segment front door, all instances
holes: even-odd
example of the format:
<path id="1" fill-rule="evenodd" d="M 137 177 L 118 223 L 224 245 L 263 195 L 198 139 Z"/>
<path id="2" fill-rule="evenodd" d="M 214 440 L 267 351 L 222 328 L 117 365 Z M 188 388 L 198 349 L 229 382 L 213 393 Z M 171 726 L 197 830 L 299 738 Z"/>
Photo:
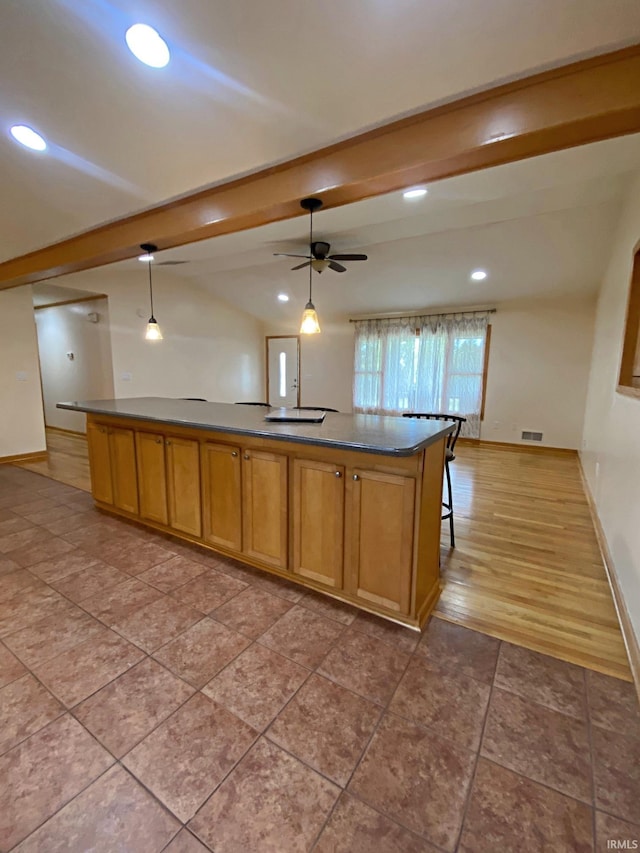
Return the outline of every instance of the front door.
<path id="1" fill-rule="evenodd" d="M 268 401 L 272 406 L 292 408 L 299 405 L 299 336 L 283 336 L 281 337 L 267 337 L 267 387 Z"/>

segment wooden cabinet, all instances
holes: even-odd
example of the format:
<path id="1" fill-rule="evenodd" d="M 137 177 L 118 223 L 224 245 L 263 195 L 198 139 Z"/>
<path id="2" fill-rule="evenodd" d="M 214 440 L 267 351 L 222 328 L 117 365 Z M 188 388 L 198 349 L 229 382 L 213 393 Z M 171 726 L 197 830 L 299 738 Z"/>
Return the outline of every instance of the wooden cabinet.
<path id="1" fill-rule="evenodd" d="M 140 517 L 165 525 L 168 523 L 165 452 L 164 444 L 165 440 L 163 435 L 158 433 L 136 432 L 136 440 L 139 504 Z"/>
<path id="2" fill-rule="evenodd" d="M 195 537 L 201 536 L 199 443 L 193 440 L 157 433 L 136 431 L 138 485 L 140 503 L 139 516 Z"/>
<path id="3" fill-rule="evenodd" d="M 166 453 L 169 523 L 172 528 L 195 537 L 200 537 L 202 528 L 201 521 L 200 478 L 199 445 L 197 441 L 168 435 L 165 443 Z"/>
<path id="4" fill-rule="evenodd" d="M 287 456 L 255 449 L 242 451 L 243 519 L 243 553 L 267 564 L 282 569 L 287 569 L 288 561 L 288 521 Z"/>
<path id="5" fill-rule="evenodd" d="M 109 445 L 113 492 L 113 504 L 120 509 L 133 514 L 138 514 L 138 495 L 134 430 L 116 427 L 109 427 Z"/>
<path id="6" fill-rule="evenodd" d="M 93 497 L 99 502 L 112 505 L 133 515 L 138 513 L 138 494 L 134 430 L 108 426 L 98 423 L 88 423 L 87 434 Z"/>
<path id="7" fill-rule="evenodd" d="M 351 484 L 348 517 L 350 528 L 349 569 L 349 592 L 354 595 L 371 603 L 407 615 L 410 607 L 413 554 L 413 540 L 416 480 L 412 477 L 351 468 L 348 472 Z"/>
<path id="8" fill-rule="evenodd" d="M 293 573 L 340 590 L 343 585 L 344 539 L 344 467 L 320 461 L 295 459 L 293 463 L 292 496 Z"/>
<path id="9" fill-rule="evenodd" d="M 113 504 L 113 492 L 109 443 L 109 428 L 104 425 L 90 422 L 87 426 L 87 437 L 92 489 L 92 495 L 96 501 L 107 504 Z"/>
<path id="10" fill-rule="evenodd" d="M 209 442 L 203 445 L 202 455 L 203 501 L 203 535 L 205 540 L 213 545 L 238 552 L 242 551 L 242 492 L 241 451 L 239 447 Z"/>
<path id="11" fill-rule="evenodd" d="M 416 627 L 423 625 L 439 596 L 439 543 L 444 452 L 444 438 L 407 458 L 274 440 L 251 434 L 240 436 L 213 430 L 206 432 L 178 425 L 102 417 L 88 420 L 88 439 L 93 495 L 102 507 L 233 556 L 249 565 L 330 594 L 336 598 Z"/>

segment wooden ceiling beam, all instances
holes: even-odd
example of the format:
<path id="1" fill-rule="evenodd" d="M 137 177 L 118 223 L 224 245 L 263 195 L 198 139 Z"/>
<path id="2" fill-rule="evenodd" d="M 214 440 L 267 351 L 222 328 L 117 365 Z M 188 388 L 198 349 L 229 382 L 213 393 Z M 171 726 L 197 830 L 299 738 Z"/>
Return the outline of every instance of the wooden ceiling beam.
<path id="1" fill-rule="evenodd" d="M 135 257 L 142 242 L 153 242 L 162 250 L 300 215 L 299 199 L 309 195 L 320 194 L 327 209 L 411 186 L 599 140 L 640 131 L 640 44 L 619 51 L 581 61 L 490 89 L 386 125 L 284 163 L 198 191 L 108 223 L 30 253 L 0 263 L 0 289 L 19 286 Z"/>

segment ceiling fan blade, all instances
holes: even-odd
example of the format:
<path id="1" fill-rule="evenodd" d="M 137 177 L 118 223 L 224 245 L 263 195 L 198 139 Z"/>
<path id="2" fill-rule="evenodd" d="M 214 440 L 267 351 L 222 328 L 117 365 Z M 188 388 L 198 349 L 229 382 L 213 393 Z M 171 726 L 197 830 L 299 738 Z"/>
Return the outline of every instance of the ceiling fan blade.
<path id="1" fill-rule="evenodd" d="M 292 268 L 291 267 L 292 271 L 296 270 L 301 269 L 310 265 L 312 261 L 308 260 L 307 261 L 303 263 Z"/>
<path id="2" fill-rule="evenodd" d="M 274 256 L 297 257 L 295 258 L 305 258 L 309 259 L 310 255 L 301 254 L 281 253 L 274 253 Z"/>
<path id="3" fill-rule="evenodd" d="M 364 254 L 334 254 L 328 257 L 332 260 L 345 261 L 363 261 L 368 259 L 368 256 Z"/>
<path id="4" fill-rule="evenodd" d="M 341 273 L 346 271 L 346 267 L 332 260 L 330 260 L 328 266 L 329 264 L 329 268 L 337 272 Z"/>

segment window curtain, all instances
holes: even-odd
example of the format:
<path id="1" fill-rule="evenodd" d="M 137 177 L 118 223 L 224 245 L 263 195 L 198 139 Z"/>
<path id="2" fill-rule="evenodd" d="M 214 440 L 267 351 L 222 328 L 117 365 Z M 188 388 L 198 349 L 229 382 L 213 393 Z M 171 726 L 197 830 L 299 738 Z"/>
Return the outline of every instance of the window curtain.
<path id="1" fill-rule="evenodd" d="M 354 410 L 360 413 L 394 415 L 411 412 L 459 414 L 467 418 L 461 434 L 470 437 L 479 437 L 483 384 L 484 358 L 488 312 L 451 314 L 356 321 L 354 380 Z"/>

